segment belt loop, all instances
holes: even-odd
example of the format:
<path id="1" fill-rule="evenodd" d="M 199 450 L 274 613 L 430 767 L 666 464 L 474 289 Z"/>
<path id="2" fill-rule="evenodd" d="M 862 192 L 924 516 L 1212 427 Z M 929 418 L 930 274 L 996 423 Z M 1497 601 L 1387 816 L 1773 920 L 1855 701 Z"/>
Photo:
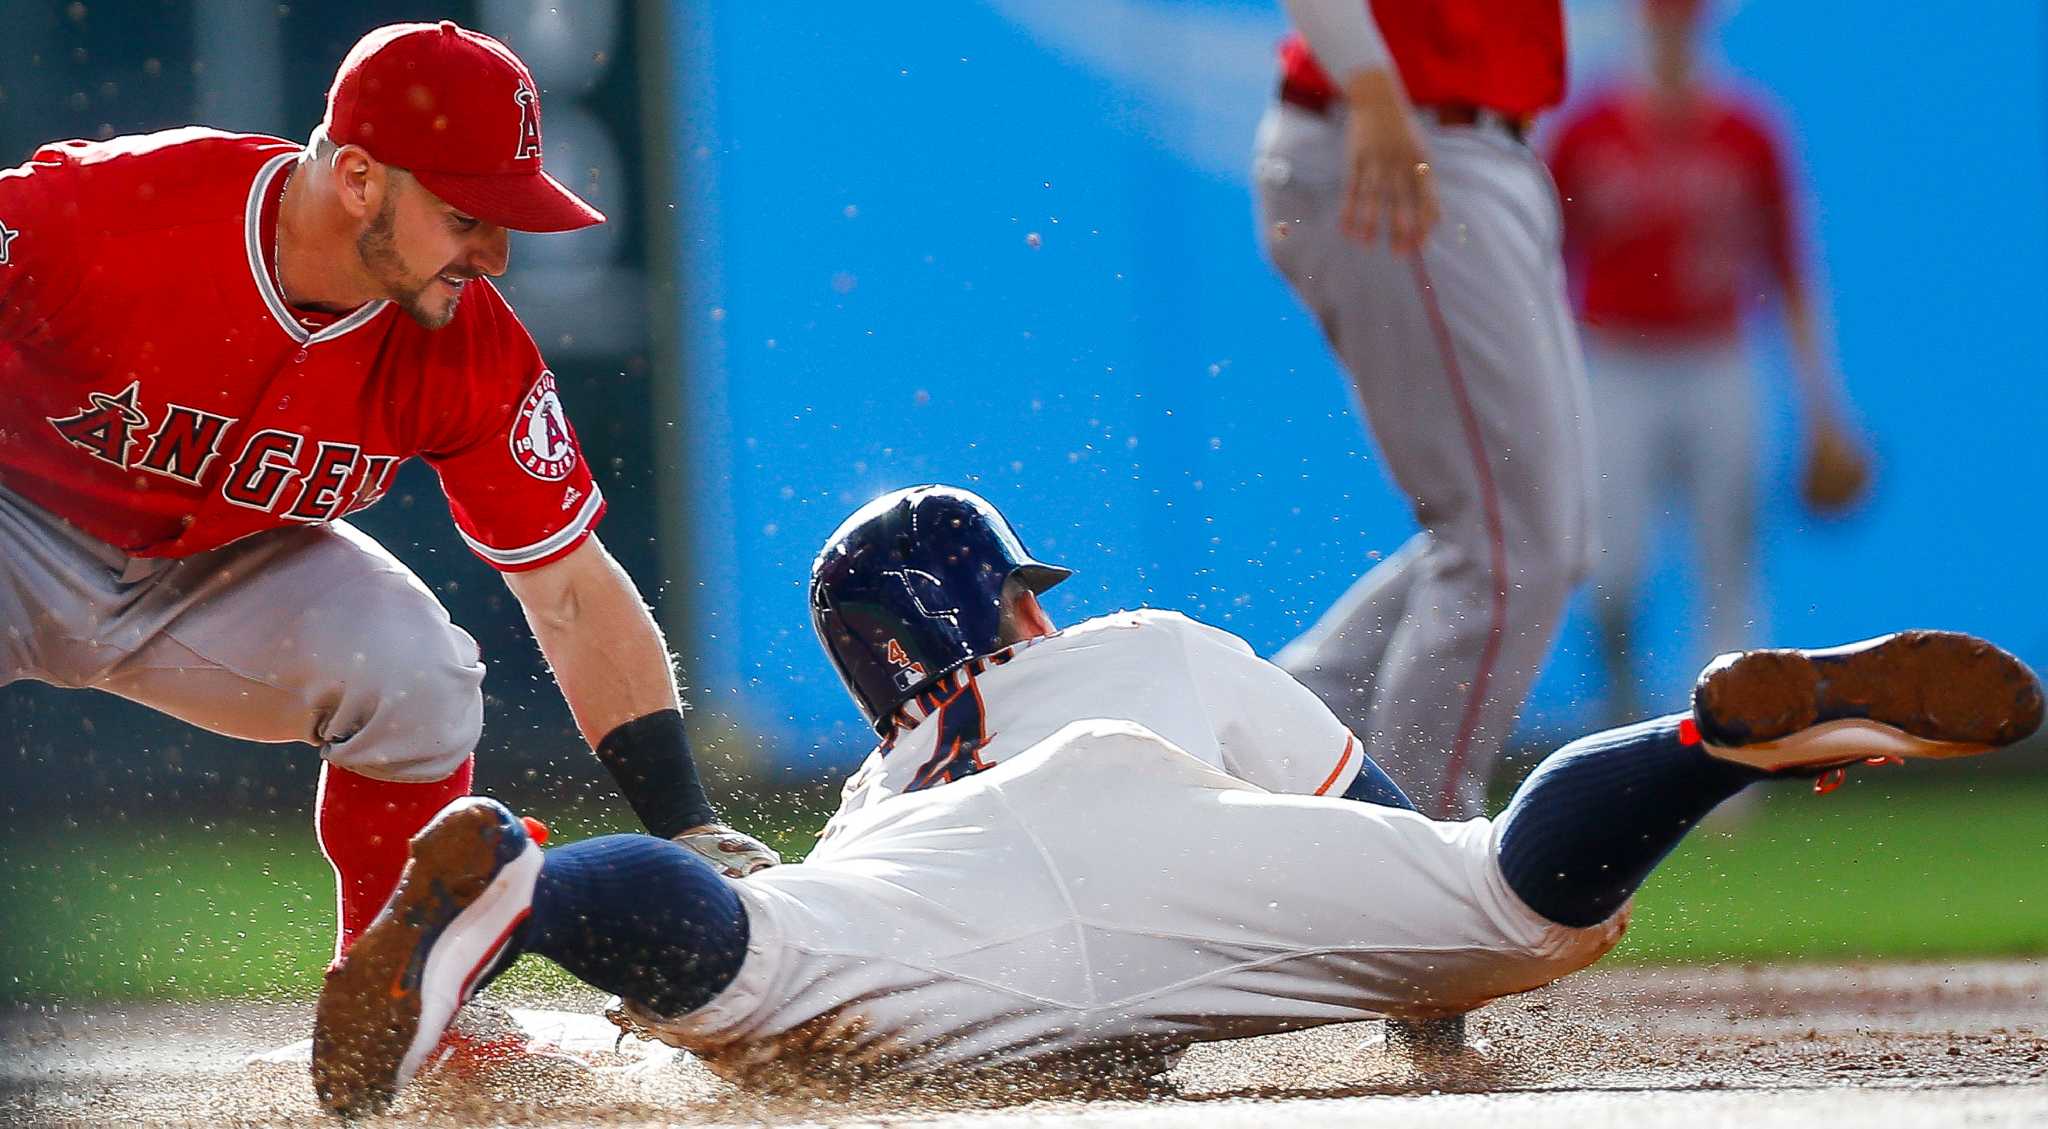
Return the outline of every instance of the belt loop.
<path id="1" fill-rule="evenodd" d="M 1480 122 L 1505 134 L 1517 142 L 1525 142 L 1527 133 L 1527 123 L 1520 119 L 1512 118 L 1494 109 L 1484 107 L 1480 108 Z"/>
<path id="2" fill-rule="evenodd" d="M 1318 115 L 1328 115 L 1336 99 L 1326 91 L 1308 87 L 1283 76 L 1278 93 L 1279 100 Z"/>
<path id="3" fill-rule="evenodd" d="M 1469 128 L 1493 130 L 1505 135 L 1518 143 L 1526 141 L 1527 122 L 1507 115 L 1494 108 L 1471 103 L 1456 102 L 1420 105 L 1418 111 L 1439 125 L 1450 128 Z"/>

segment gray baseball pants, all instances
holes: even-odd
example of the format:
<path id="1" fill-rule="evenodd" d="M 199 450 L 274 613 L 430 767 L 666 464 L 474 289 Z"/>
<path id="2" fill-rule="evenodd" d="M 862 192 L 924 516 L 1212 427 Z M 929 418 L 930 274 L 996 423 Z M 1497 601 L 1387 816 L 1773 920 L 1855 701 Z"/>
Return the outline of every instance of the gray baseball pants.
<path id="1" fill-rule="evenodd" d="M 1316 692 L 1366 740 L 1368 749 L 1426 814 L 1452 820 L 1482 814 L 1487 776 L 1558 631 L 1567 599 L 1590 565 L 1593 507 L 1586 380 L 1575 327 L 1565 302 L 1556 193 L 1538 157 L 1499 127 L 1425 127 L 1443 218 L 1418 257 L 1362 246 L 1339 230 L 1343 171 L 1343 118 L 1277 102 L 1260 125 L 1254 171 L 1261 237 L 1268 255 L 1315 317 L 1350 377 L 1362 412 L 1396 484 L 1411 500 L 1422 532 L 1362 577 L 1313 627 L 1282 650 L 1275 660 Z"/>
<path id="2" fill-rule="evenodd" d="M 436 782 L 456 771 L 473 750 L 481 730 L 483 669 L 475 641 L 457 626 L 423 583 L 372 539 L 344 522 L 272 530 L 208 552 L 177 559 L 129 557 L 0 487 L 0 684 L 22 679 L 107 691 L 218 733 L 255 741 L 311 743 L 333 764 L 375 779 L 399 782 Z"/>
<path id="3" fill-rule="evenodd" d="M 1739 340 L 1684 343 L 1631 341 L 1588 328 L 1584 338 L 1597 424 L 1605 439 L 1600 452 L 1600 554 L 1592 575 L 1603 622 L 1626 637 L 1651 560 L 1658 515 L 1679 501 L 1690 519 L 1704 593 L 1699 607 L 1705 642 L 1694 647 L 1698 661 L 1741 648 L 1761 634 L 1755 592 L 1757 396 L 1750 367 Z"/>

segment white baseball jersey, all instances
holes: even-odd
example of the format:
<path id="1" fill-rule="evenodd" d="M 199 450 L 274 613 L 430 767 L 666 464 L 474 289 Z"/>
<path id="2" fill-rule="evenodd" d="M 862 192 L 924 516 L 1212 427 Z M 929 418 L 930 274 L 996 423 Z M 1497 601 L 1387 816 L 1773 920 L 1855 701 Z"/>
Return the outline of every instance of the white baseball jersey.
<path id="1" fill-rule="evenodd" d="M 972 755 L 985 767 L 938 785 L 905 790 L 956 750 L 934 739 L 938 709 L 864 765 L 824 840 L 808 860 L 733 882 L 749 916 L 749 952 L 735 980 L 706 1006 L 658 1030 L 730 1076 L 749 1077 L 763 1063 L 813 1070 L 825 1054 L 911 1072 L 961 1065 L 1000 1065 L 1109 1048 L 1158 1048 L 1381 1015 L 1449 1015 L 1583 968 L 1620 938 L 1619 921 L 1588 929 L 1558 927 L 1521 905 L 1498 873 L 1489 821 L 1438 823 L 1409 811 L 1315 795 L 1275 793 L 1226 770 L 1260 773 L 1301 793 L 1337 790 L 1361 754 L 1322 703 L 1231 635 L 1166 612 L 1111 615 L 970 667 L 932 703 L 976 701 L 985 723 Z"/>
<path id="2" fill-rule="evenodd" d="M 1104 718 L 1137 722 L 1211 766 L 1276 792 L 1341 795 L 1356 774 L 1365 755 L 1349 731 L 1311 692 L 1282 670 L 1256 658 L 1249 644 L 1234 635 L 1170 611 L 1147 609 L 1109 614 L 969 663 L 897 711 L 895 735 L 877 748 L 845 783 L 840 811 L 823 833 L 829 841 L 848 816 L 897 795 L 972 775 L 1036 744 L 1075 719 Z"/>

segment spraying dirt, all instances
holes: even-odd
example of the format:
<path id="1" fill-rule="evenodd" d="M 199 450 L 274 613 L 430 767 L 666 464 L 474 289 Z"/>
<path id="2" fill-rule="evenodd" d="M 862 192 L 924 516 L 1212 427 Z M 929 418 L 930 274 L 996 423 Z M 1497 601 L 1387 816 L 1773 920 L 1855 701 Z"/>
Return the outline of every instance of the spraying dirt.
<path id="1" fill-rule="evenodd" d="M 916 1123 L 962 1129 L 1040 1125 L 1276 1129 L 1327 1124 L 1433 1126 L 1512 1118 L 1517 1126 L 1556 1125 L 1579 1129 L 1650 1124 L 1813 1125 L 2038 1124 L 2048 1116 L 2048 963 L 1995 963 L 1597 971 L 1476 1013 L 1469 1033 L 1481 1050 L 1456 1061 L 1420 1064 L 1383 1050 L 1379 1025 L 1366 1023 L 1194 1048 L 1165 1076 L 1145 1082 L 1047 1077 L 986 1078 L 835 1095 L 758 1095 L 717 1079 L 690 1057 L 654 1044 L 616 1040 L 591 998 L 509 1001 L 551 1009 L 520 1013 L 537 1036 L 576 1058 L 528 1061 L 460 1079 L 425 1077 L 376 1125 L 513 1126 Z M 311 1019 L 308 1005 L 246 1002 L 232 1004 L 14 1010 L 0 1019 L 0 1124 L 47 1126 L 171 1126 L 338 1125 L 315 1106 L 301 1048 L 275 1050 L 304 1036 Z"/>

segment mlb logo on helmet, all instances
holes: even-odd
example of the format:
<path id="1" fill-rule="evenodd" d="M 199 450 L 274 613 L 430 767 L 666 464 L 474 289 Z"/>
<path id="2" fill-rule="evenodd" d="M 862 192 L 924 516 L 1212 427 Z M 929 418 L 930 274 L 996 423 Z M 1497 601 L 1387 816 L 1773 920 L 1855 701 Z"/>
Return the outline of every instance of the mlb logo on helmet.
<path id="1" fill-rule="evenodd" d="M 906 693 L 926 677 L 926 671 L 923 664 L 913 661 L 897 639 L 892 637 L 886 644 L 885 657 L 894 666 L 898 668 L 893 674 L 893 681 L 898 690 Z"/>
<path id="2" fill-rule="evenodd" d="M 514 230 L 541 232 L 572 230 L 603 222 L 604 216 L 543 170 L 538 87 L 528 69 L 507 46 L 493 38 L 444 20 L 438 23 L 392 24 L 372 30 L 349 51 L 329 92 L 324 131 L 336 144 L 360 146 L 378 161 L 409 171 L 420 184 L 463 213 Z"/>

